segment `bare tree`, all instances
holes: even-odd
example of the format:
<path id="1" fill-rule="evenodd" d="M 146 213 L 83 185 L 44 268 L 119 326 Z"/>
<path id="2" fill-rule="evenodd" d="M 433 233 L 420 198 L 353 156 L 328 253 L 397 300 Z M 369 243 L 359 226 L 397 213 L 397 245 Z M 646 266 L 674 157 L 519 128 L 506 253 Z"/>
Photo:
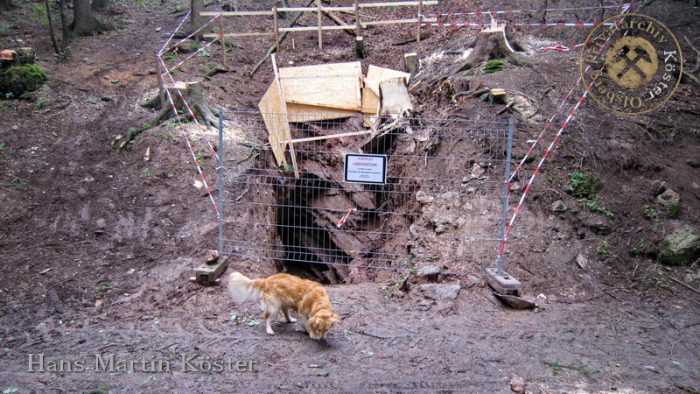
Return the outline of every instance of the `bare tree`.
<path id="1" fill-rule="evenodd" d="M 200 27 L 206 23 L 206 18 L 199 15 L 204 7 L 204 0 L 190 0 L 191 9 L 190 22 L 190 31 L 193 32 Z M 202 31 L 195 36 L 196 39 L 201 39 L 202 35 Z"/>

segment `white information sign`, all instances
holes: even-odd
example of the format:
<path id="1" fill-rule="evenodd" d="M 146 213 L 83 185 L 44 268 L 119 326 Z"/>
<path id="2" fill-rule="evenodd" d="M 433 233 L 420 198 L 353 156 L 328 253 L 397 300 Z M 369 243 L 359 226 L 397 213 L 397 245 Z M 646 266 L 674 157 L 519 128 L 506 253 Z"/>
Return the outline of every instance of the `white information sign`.
<path id="1" fill-rule="evenodd" d="M 360 154 L 345 154 L 344 182 L 375 184 L 386 184 L 387 155 Z"/>

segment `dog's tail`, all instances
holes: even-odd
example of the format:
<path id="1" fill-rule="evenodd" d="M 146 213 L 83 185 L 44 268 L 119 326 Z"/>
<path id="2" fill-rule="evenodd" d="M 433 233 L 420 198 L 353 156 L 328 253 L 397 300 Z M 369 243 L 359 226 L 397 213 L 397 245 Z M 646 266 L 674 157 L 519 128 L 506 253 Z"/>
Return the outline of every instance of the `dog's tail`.
<path id="1" fill-rule="evenodd" d="M 229 277 L 227 283 L 228 290 L 232 297 L 235 303 L 241 303 L 247 300 L 252 299 L 256 299 L 260 296 L 260 292 L 257 288 L 253 287 L 254 280 L 250 279 L 238 272 L 233 272 Z"/>

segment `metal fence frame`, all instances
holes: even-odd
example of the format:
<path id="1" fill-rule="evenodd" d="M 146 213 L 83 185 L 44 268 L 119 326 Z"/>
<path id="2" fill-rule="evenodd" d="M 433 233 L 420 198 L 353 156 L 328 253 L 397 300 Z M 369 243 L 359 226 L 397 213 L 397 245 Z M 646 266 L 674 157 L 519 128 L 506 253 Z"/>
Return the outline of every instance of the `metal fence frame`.
<path id="1" fill-rule="evenodd" d="M 371 269 L 405 271 L 416 267 L 407 267 L 405 261 L 421 261 L 424 256 L 407 253 L 390 253 L 381 251 L 381 245 L 374 250 L 348 251 L 353 253 L 340 262 L 322 261 L 314 261 L 309 258 L 289 258 L 290 255 L 306 256 L 312 253 L 307 251 L 291 253 L 290 249 L 298 250 L 299 246 L 275 242 L 265 242 L 253 239 L 244 240 L 227 237 L 226 213 L 246 205 L 259 204 L 278 211 L 286 209 L 285 205 L 277 202 L 265 204 L 248 200 L 227 200 L 226 196 L 231 185 L 265 185 L 280 188 L 286 192 L 291 181 L 295 186 L 299 184 L 298 178 L 275 166 L 273 160 L 265 160 L 265 168 L 251 169 L 232 179 L 227 178 L 226 169 L 226 147 L 223 110 L 220 110 L 219 117 L 217 181 L 219 214 L 217 230 L 217 248 L 221 256 L 231 256 L 240 258 L 289 263 L 296 261 L 314 264 L 324 264 L 328 267 L 365 268 Z M 502 154 L 504 158 L 473 157 L 465 158 L 458 155 L 441 157 L 425 155 L 422 159 L 426 169 L 430 160 L 465 160 L 469 161 L 482 160 L 490 170 L 490 175 L 494 176 L 502 171 L 503 179 L 489 181 L 498 194 L 485 197 L 497 197 L 500 202 L 500 212 L 496 212 L 498 228 L 489 229 L 499 233 L 493 238 L 480 239 L 466 233 L 463 242 L 489 241 L 494 243 L 490 256 L 481 255 L 481 259 L 488 259 L 480 268 L 486 268 L 495 262 L 495 272 L 503 276 L 504 256 L 496 254 L 498 247 L 505 237 L 509 199 L 509 188 L 510 166 L 516 123 L 511 117 L 508 122 L 476 120 L 415 118 L 406 120 L 412 133 L 417 133 L 419 128 L 438 130 L 432 137 L 442 138 L 439 133 L 456 132 L 465 132 L 465 138 L 471 136 L 476 142 L 479 138 L 492 139 L 503 145 L 496 146 L 496 156 Z M 393 190 L 398 187 L 409 185 L 407 195 L 416 200 L 417 192 L 429 186 L 439 186 L 440 191 L 458 193 L 462 202 L 463 185 L 454 182 L 469 171 L 465 169 L 463 174 L 456 174 L 458 177 L 431 179 L 417 176 L 402 177 L 399 182 L 389 183 L 384 197 L 393 198 L 401 192 Z M 243 221 L 236 225 L 238 230 L 246 226 L 257 229 L 269 227 L 273 228 L 278 239 L 287 231 L 309 231 L 309 227 L 296 222 L 294 218 L 290 226 L 287 222 L 281 223 L 277 217 L 275 223 L 269 224 L 258 218 L 248 223 Z M 262 114 L 258 111 L 233 110 L 227 113 L 227 117 L 245 128 L 263 128 Z M 300 163 L 313 154 L 328 154 L 330 151 L 322 151 L 334 133 L 330 131 L 329 138 L 313 141 L 310 147 L 297 147 L 296 154 Z M 296 123 L 295 133 L 318 133 L 347 121 L 302 122 Z M 327 194 L 334 187 L 311 183 L 300 190 L 315 188 Z M 385 256 L 385 258 L 370 257 L 367 264 L 355 263 L 356 257 L 365 252 L 370 256 Z M 364 235 L 372 235 L 370 231 L 362 228 L 355 230 L 343 230 L 340 224 L 337 229 L 330 230 L 340 232 L 349 231 Z M 368 214 L 368 210 L 349 210 L 341 218 L 340 214 L 346 209 L 333 211 L 344 221 L 353 211 Z M 378 199 L 382 191 L 363 186 L 356 192 L 361 193 L 372 191 Z M 448 265 L 447 273 L 458 275 L 476 274 L 472 271 L 453 270 Z M 394 212 L 385 212 L 377 208 L 376 215 L 398 215 Z M 262 247 L 271 247 L 270 254 L 251 251 L 255 250 L 260 251 Z M 423 206 L 419 204 L 420 210 L 411 212 L 411 216 L 420 217 Z M 441 124 L 461 125 L 462 129 L 439 126 Z M 389 153 L 387 157 L 391 158 L 399 155 Z M 502 167 L 494 166 L 493 163 L 503 163 Z M 413 155 L 408 159 L 415 160 L 419 156 Z M 392 174 L 390 178 L 397 180 L 396 174 Z M 247 176 L 260 179 L 242 179 Z M 304 207 L 293 207 L 289 209 L 301 209 Z M 242 217 L 236 212 L 232 213 L 237 217 Z M 385 138 L 396 138 L 386 134 Z M 449 181 L 438 185 L 438 181 Z M 447 267 L 447 261 L 440 262 Z M 399 232 L 393 232 L 388 235 L 395 235 Z M 249 197 L 255 197 L 252 192 Z M 486 185 L 485 181 L 479 185 Z"/>

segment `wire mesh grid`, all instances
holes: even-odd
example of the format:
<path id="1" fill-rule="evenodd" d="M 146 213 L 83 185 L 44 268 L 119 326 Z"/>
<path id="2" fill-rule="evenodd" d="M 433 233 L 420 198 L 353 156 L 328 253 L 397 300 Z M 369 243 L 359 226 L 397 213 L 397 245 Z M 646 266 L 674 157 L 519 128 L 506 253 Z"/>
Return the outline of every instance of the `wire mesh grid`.
<path id="1" fill-rule="evenodd" d="M 320 114 L 278 114 L 236 110 L 225 113 L 232 125 L 224 133 L 243 128 L 253 135 L 267 136 L 269 125 L 284 151 L 284 161 L 276 160 L 269 143 L 259 150 L 255 163 L 243 171 L 231 168 L 241 158 L 225 158 L 219 183 L 223 212 L 219 243 L 222 254 L 259 262 L 272 262 L 290 269 L 303 267 L 315 272 L 364 268 L 387 270 L 409 270 L 428 264 L 442 264 L 452 274 L 467 274 L 494 262 L 504 223 L 503 204 L 507 204 L 507 189 L 503 187 L 508 153 L 512 144 L 508 122 L 446 119 L 371 117 L 358 114 L 340 119 L 327 119 L 338 115 Z M 372 174 L 386 179 L 379 183 L 352 182 L 353 163 L 346 164 L 348 154 L 378 162 Z M 289 123 L 287 139 L 277 127 Z M 285 123 L 291 116 L 294 122 Z"/>

